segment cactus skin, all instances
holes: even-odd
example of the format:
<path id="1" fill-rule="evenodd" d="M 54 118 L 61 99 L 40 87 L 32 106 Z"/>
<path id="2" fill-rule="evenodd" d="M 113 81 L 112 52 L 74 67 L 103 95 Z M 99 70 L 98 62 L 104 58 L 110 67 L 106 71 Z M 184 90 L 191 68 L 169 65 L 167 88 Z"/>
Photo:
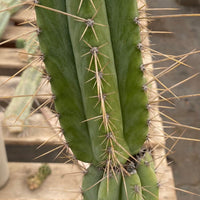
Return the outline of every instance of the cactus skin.
<path id="1" fill-rule="evenodd" d="M 20 7 L 15 7 L 17 8 L 14 8 L 10 10 L 3 12 L 0 13 L 0 38 L 1 38 L 9 22 L 9 20 L 12 14 L 14 14 L 19 8 Z M 0 10 L 2 10 L 9 7 L 17 5 L 19 2 L 15 0 L 1 0 L 0 3 Z"/>
<path id="2" fill-rule="evenodd" d="M 121 185 L 122 177 L 121 173 L 116 172 L 118 173 L 114 175 L 110 175 L 109 179 L 105 178 L 100 184 L 98 195 L 98 200 L 120 200 L 120 195 L 121 189 L 120 191 Z"/>
<path id="3" fill-rule="evenodd" d="M 52 90 L 55 96 L 55 103 L 56 109 L 60 116 L 60 121 L 66 138 L 77 159 L 92 163 L 92 165 L 89 169 L 83 180 L 83 196 L 84 200 L 90 199 L 107 200 L 119 200 L 123 199 L 134 200 L 141 200 L 143 197 L 147 200 L 155 200 L 155 198 L 145 192 L 141 187 L 152 186 L 151 191 L 157 198 L 158 188 L 151 184 L 157 183 L 153 169 L 145 165 L 145 160 L 142 160 L 138 166 L 136 173 L 125 176 L 122 168 L 130 155 L 137 154 L 142 147 L 147 135 L 148 129 L 148 123 L 147 96 L 145 92 L 142 88 L 145 82 L 141 69 L 142 61 L 141 50 L 137 47 L 140 42 L 140 32 L 138 24 L 133 21 L 138 15 L 136 0 L 127 0 L 126 6 L 122 0 L 95 0 L 91 1 L 85 0 L 62 0 L 58 1 L 54 0 L 40 0 L 38 4 L 48 7 L 66 12 L 74 16 L 67 16 L 36 6 L 37 22 L 41 30 L 39 37 L 41 49 L 44 54 L 44 60 L 46 67 L 51 79 Z M 101 166 L 105 170 L 104 175 L 95 168 Z M 101 179 L 103 180 L 90 190 L 86 190 Z M 91 2 L 93 2 L 97 10 L 94 7 Z M 127 192 L 124 186 L 127 185 Z M 74 18 L 75 14 L 79 16 Z"/>
<path id="4" fill-rule="evenodd" d="M 63 15 L 42 8 L 36 7 L 37 23 L 41 31 L 39 35 L 40 46 L 41 50 L 45 57 L 44 60 L 46 67 L 47 71 L 51 78 L 50 82 L 51 84 L 53 93 L 56 97 L 55 102 L 56 109 L 59 113 L 60 122 L 62 127 L 64 131 L 64 134 L 77 159 L 87 162 L 91 162 L 94 160 L 91 145 L 91 141 L 89 136 L 87 124 L 85 123 L 79 123 L 85 119 L 85 117 L 83 105 L 80 88 L 78 81 L 77 73 L 75 67 L 74 55 L 73 54 L 68 29 L 67 17 Z M 63 11 L 67 10 L 66 9 L 65 0 L 40 0 L 39 4 Z"/>
<path id="5" fill-rule="evenodd" d="M 16 90 L 14 95 L 32 95 L 36 90 L 41 80 L 41 71 L 40 73 L 37 69 L 31 68 L 30 68 L 23 72 L 22 76 L 21 80 L 22 79 Z M 21 114 L 19 120 L 20 121 L 24 122 L 27 116 L 29 115 L 33 100 L 32 97 L 28 96 L 29 97 L 23 97 L 13 98 L 12 102 L 9 105 L 5 113 L 5 117 L 13 117 L 17 118 L 18 115 Z M 25 111 L 22 112 L 24 113 L 21 113 L 24 107 L 27 103 L 28 102 L 29 103 Z M 31 83 L 30 80 L 33 80 Z"/>
<path id="6" fill-rule="evenodd" d="M 136 169 L 140 179 L 142 187 L 142 195 L 144 200 L 159 200 L 159 187 L 157 181 L 156 175 L 154 169 L 152 169 L 152 166 L 149 161 L 150 155 L 147 151 L 141 159 L 139 164 L 138 165 Z M 152 161 L 152 158 L 151 159 Z"/>
<path id="7" fill-rule="evenodd" d="M 153 169 L 151 170 L 155 170 L 155 168 L 152 156 L 151 157 L 151 152 L 147 151 L 145 153 L 145 157 L 144 158 L 147 165 L 151 165 L 149 166 Z"/>
<path id="8" fill-rule="evenodd" d="M 118 1 L 111 6 L 107 1 L 107 13 L 106 15 L 105 1 L 101 0 L 94 3 L 99 9 L 95 16 L 96 10 L 91 6 L 91 1 L 84 1 L 80 10 L 79 16 L 86 19 L 91 19 L 95 14 L 94 21 L 102 25 L 94 25 L 96 37 L 90 26 L 83 36 L 84 41 L 80 41 L 82 34 L 86 27 L 86 22 L 77 22 L 73 17 L 68 17 L 69 27 L 65 16 L 57 13 L 40 8 L 36 8 L 36 12 L 39 26 L 42 30 L 46 30 L 39 35 L 41 49 L 45 56 L 45 62 L 47 70 L 51 77 L 52 90 L 56 97 L 55 103 L 56 108 L 60 115 L 60 121 L 66 137 L 74 153 L 78 159 L 89 162 L 105 164 L 110 156 L 114 164 L 125 163 L 129 153 L 133 154 L 137 153 L 142 146 L 146 138 L 148 113 L 146 107 L 147 101 L 147 97 L 145 93 L 142 89 L 143 83 L 143 75 L 140 69 L 142 62 L 141 53 L 137 46 L 140 41 L 139 32 L 139 27 L 130 20 L 137 16 L 136 1 L 130 3 L 131 6 L 121 6 L 122 2 Z M 76 15 L 80 1 L 66 1 L 66 8 L 64 0 L 58 3 L 42 0 L 38 3 L 42 5 L 67 12 Z M 128 11 L 126 15 L 119 16 L 122 27 L 117 26 L 112 22 L 117 21 L 111 17 L 116 13 L 118 7 Z M 104 46 L 97 53 L 93 54 L 93 59 L 91 63 L 92 52 L 88 44 L 92 47 Z M 110 106 L 109 107 L 103 99 L 103 94 L 114 93 L 105 97 Z M 94 82 L 90 81 L 86 83 L 89 80 L 94 78 L 96 81 L 97 88 L 93 88 Z M 103 78 L 98 74 L 103 67 Z M 135 34 L 135 37 L 131 37 L 126 32 Z M 85 119 L 88 123 L 79 123 Z M 111 133 L 113 138 L 106 138 Z M 110 26 L 111 34 L 111 38 L 108 24 L 108 20 Z M 105 79 L 108 84 L 104 83 L 101 79 Z M 95 121 L 89 119 L 98 117 Z M 115 55 L 115 62 L 113 56 L 113 50 Z M 123 45 L 126 40 L 127 46 Z M 86 155 L 88 151 L 91 155 Z M 120 29 L 114 29 L 115 26 Z M 58 41 L 53 38 L 59 38 Z M 111 147 L 111 153 L 108 152 Z M 92 69 L 94 73 L 90 73 Z M 100 101 L 98 105 L 98 97 Z M 96 96 L 97 98 L 90 98 Z M 124 28 L 127 27 L 128 31 Z"/>
<path id="9" fill-rule="evenodd" d="M 148 120 L 147 100 L 147 96 L 142 88 L 144 84 L 143 74 L 140 68 L 142 62 L 142 58 L 140 50 L 137 45 L 141 42 L 140 37 L 140 33 L 139 26 L 134 21 L 135 18 L 138 17 L 137 2 L 136 0 L 127 0 L 125 4 L 123 0 L 105 0 L 107 8 L 108 13 L 108 17 L 114 54 L 117 74 L 118 78 L 119 91 L 122 111 L 123 122 L 124 136 L 129 146 L 132 155 L 137 154 L 140 150 L 146 138 L 148 130 L 147 120 Z"/>
<path id="10" fill-rule="evenodd" d="M 86 174 L 84 176 L 82 186 L 82 191 L 84 200 L 86 200 L 97 199 L 98 195 L 99 186 L 102 178 L 103 176 L 103 170 L 100 169 L 92 165 L 87 169 L 87 170 Z"/>
<path id="11" fill-rule="evenodd" d="M 125 178 L 125 182 L 122 183 L 121 188 L 121 200 L 125 199 L 132 200 L 142 200 L 142 191 L 141 182 L 136 170 L 135 171 L 135 167 L 133 163 L 129 163 L 128 169 L 126 166 L 126 168 L 129 173 L 129 175 L 126 175 Z"/>
<path id="12" fill-rule="evenodd" d="M 3 122 L 4 126 L 3 129 L 5 132 L 12 133 L 22 133 L 25 129 L 24 125 L 28 124 L 27 119 L 29 117 L 32 106 L 34 100 L 34 96 L 31 96 L 36 93 L 42 78 L 42 73 L 38 68 L 37 66 L 32 66 L 34 65 L 30 63 L 33 61 L 30 57 L 27 59 L 27 63 L 26 68 L 22 73 L 20 81 L 15 91 L 14 97 L 9 104 L 9 105 L 6 109 L 4 118 Z M 33 54 L 39 51 L 39 46 L 36 44 L 38 40 L 37 35 L 36 33 L 33 33 L 30 38 L 31 39 L 22 42 L 22 39 L 20 43 L 23 43 L 24 47 L 24 51 L 28 54 Z"/>

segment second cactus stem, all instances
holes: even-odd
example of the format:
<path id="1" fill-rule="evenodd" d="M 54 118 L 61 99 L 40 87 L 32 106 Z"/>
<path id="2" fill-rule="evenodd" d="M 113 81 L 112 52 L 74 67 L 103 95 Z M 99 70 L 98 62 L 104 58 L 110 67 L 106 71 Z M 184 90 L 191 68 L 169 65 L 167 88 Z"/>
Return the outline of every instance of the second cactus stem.
<path id="1" fill-rule="evenodd" d="M 147 137 L 148 129 L 148 111 L 147 107 L 148 101 L 144 87 L 145 81 L 141 68 L 142 64 L 140 30 L 137 20 L 139 14 L 136 0 L 91 0 L 41 0 L 35 4 L 37 18 L 37 24 L 40 30 L 39 38 L 41 51 L 44 55 L 44 60 L 50 79 L 52 90 L 55 96 L 55 106 L 58 113 L 63 132 L 69 145 L 77 159 L 91 164 L 86 173 L 82 184 L 83 196 L 85 200 L 93 199 L 104 200 L 121 200 L 125 199 L 132 200 L 154 200 L 158 199 L 158 189 L 155 177 L 154 169 L 148 160 L 151 155 L 147 152 L 138 154 L 141 150 L 144 143 Z"/>

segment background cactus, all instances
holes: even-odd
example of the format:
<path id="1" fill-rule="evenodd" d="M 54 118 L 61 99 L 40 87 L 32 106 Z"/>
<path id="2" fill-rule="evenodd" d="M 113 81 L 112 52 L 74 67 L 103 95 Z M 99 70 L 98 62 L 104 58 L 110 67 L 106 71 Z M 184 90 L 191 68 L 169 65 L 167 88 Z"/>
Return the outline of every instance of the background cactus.
<path id="1" fill-rule="evenodd" d="M 6 26 L 7 26 L 11 15 L 16 12 L 19 8 L 18 6 L 16 7 L 14 6 L 18 5 L 19 2 L 15 0 L 1 0 L 0 2 L 0 6 L 1 10 L 6 9 L 9 7 L 13 7 L 13 8 L 4 12 L 0 13 L 0 22 L 1 20 L 0 29 L 0 39 L 5 30 Z"/>
<path id="2" fill-rule="evenodd" d="M 27 183 L 30 190 L 35 190 L 39 188 L 45 180 L 51 173 L 51 169 L 50 168 L 47 164 L 43 164 L 43 165 L 39 167 L 38 172 L 33 175 L 29 176 L 27 179 Z"/>
<path id="3" fill-rule="evenodd" d="M 11 102 L 10 103 L 5 112 L 4 119 L 2 123 L 3 125 L 3 129 L 5 133 L 22 133 L 24 129 L 25 124 L 27 124 L 27 119 L 30 114 L 30 113 L 34 99 L 32 95 L 37 93 L 38 88 L 41 81 L 42 75 L 42 71 L 38 70 L 38 66 L 34 66 L 32 65 L 33 61 L 31 57 L 27 59 L 27 64 L 21 76 L 21 78 L 20 82 L 17 87 L 14 94 L 15 98 L 12 98 Z M 38 43 L 37 34 L 33 33 L 29 40 L 22 42 L 24 41 L 18 41 L 18 44 L 20 47 L 24 42 L 25 44 L 24 50 L 26 54 L 32 55 L 37 53 L 38 51 L 38 46 L 37 41 Z"/>
<path id="4" fill-rule="evenodd" d="M 37 24 L 39 27 L 39 37 L 40 45 L 47 71 L 49 75 L 53 93 L 54 93 L 56 110 L 59 114 L 60 121 L 64 134 L 69 145 L 77 159 L 86 162 L 92 163 L 92 165 L 88 170 L 83 181 L 83 195 L 84 199 L 106 199 L 110 200 L 117 199 L 158 199 L 158 192 L 157 183 L 155 190 L 155 173 L 153 169 L 145 166 L 145 158 L 138 159 L 135 155 L 140 152 L 147 137 L 148 129 L 148 116 L 146 87 L 143 75 L 143 69 L 141 51 L 142 47 L 141 43 L 138 19 L 138 8 L 136 0 L 130 0 L 125 4 L 121 1 L 106 1 L 102 0 L 96 1 L 89 1 L 41 0 L 36 4 Z M 142 180 L 147 175 L 152 178 L 153 182 Z M 134 169 L 137 164 L 139 173 Z"/>

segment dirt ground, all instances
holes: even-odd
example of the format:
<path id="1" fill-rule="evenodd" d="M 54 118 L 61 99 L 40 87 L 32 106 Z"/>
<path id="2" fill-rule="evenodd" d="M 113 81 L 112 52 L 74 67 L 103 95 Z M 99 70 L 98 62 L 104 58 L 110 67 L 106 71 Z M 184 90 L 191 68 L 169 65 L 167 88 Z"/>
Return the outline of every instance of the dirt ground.
<path id="1" fill-rule="evenodd" d="M 153 34 L 151 37 L 151 47 L 163 53 L 177 55 L 187 53 L 195 49 L 200 50 L 200 17 L 188 17 L 186 18 L 160 18 L 151 23 L 150 28 L 155 31 L 166 31 L 173 32 L 173 34 Z M 175 148 L 173 150 L 174 153 L 169 156 L 168 159 L 172 166 L 175 179 L 176 188 L 181 188 L 196 193 L 200 194 L 200 142 L 183 141 L 179 141 Z M 168 110 L 164 112 L 181 123 L 196 127 L 200 127 L 200 97 L 194 97 L 192 98 L 186 98 L 175 101 L 176 110 Z M 200 54 L 196 54 L 188 57 L 186 63 L 192 66 L 192 69 L 184 66 L 177 67 L 177 69 L 166 75 L 161 79 L 168 87 L 196 73 L 200 72 Z M 156 8 L 178 8 L 181 10 L 175 11 L 159 11 L 149 12 L 153 15 L 185 13 L 200 13 L 200 6 L 191 7 L 178 5 L 175 0 L 147 0 L 149 7 Z M 177 96 L 182 95 L 200 93 L 200 75 L 172 90 Z M 177 191 L 178 200 L 195 200 L 200 199 L 200 197 Z M 200 131 L 191 130 L 187 130 L 182 137 L 186 137 L 200 139 Z M 175 141 L 169 140 L 166 142 L 169 149 Z M 169 66 L 171 62 L 161 63 L 156 66 Z M 179 135 L 184 129 L 176 127 L 177 135 Z M 173 130 L 165 129 L 166 132 L 171 133 Z M 166 94 L 165 96 L 170 96 L 170 94 Z"/>

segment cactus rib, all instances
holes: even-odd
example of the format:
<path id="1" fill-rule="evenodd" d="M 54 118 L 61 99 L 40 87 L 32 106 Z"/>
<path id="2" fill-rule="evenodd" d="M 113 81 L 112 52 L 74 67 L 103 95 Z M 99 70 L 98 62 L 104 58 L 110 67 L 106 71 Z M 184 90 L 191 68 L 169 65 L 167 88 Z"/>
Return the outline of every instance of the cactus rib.
<path id="1" fill-rule="evenodd" d="M 122 111 L 124 134 L 125 139 L 129 146 L 132 155 L 138 153 L 143 144 L 146 139 L 148 128 L 147 121 L 148 117 L 147 102 L 147 96 L 143 89 L 144 82 L 143 73 L 140 68 L 142 64 L 142 58 L 140 49 L 138 48 L 141 44 L 140 35 L 140 30 L 138 24 L 134 20 L 138 15 L 137 0 L 127 0 L 125 4 L 123 0 L 105 0 L 107 8 L 108 17 L 114 54 L 117 74 L 118 80 L 120 99 Z"/>
<path id="2" fill-rule="evenodd" d="M 134 168 L 132 172 L 130 172 L 130 175 L 126 175 L 125 180 L 125 181 L 121 186 L 121 200 L 125 199 L 132 200 L 142 200 L 142 189 L 140 179 L 135 169 Z M 124 185 L 125 184 L 127 185 Z"/>
<path id="3" fill-rule="evenodd" d="M 159 198 L 159 188 L 156 176 L 154 169 L 152 169 L 152 165 L 149 162 L 150 155 L 148 151 L 147 153 L 144 154 L 142 158 L 140 158 L 140 161 L 136 169 L 137 169 L 137 172 L 140 178 L 141 183 L 142 187 L 142 191 L 143 199 L 146 200 L 158 200 Z M 151 158 L 150 160 L 152 160 Z"/>
<path id="4" fill-rule="evenodd" d="M 84 176 L 82 186 L 82 191 L 84 200 L 86 200 L 97 199 L 98 195 L 98 191 L 99 189 L 100 183 L 102 180 L 103 174 L 103 170 L 96 167 L 92 165 L 87 169 L 87 170 L 86 174 Z"/>
<path id="5" fill-rule="evenodd" d="M 117 144 L 120 143 L 127 151 L 129 151 L 128 147 L 124 139 L 120 103 L 118 93 L 118 85 L 113 56 L 113 52 L 110 37 L 104 0 L 100 0 L 95 5 L 98 9 L 97 11 L 91 6 L 89 1 L 84 1 L 79 12 L 79 16 L 86 19 L 85 21 L 78 22 L 68 16 L 69 25 L 69 29 L 78 75 L 79 82 L 84 100 L 84 106 L 88 124 L 96 159 L 99 163 L 101 162 L 105 163 L 110 154 L 111 159 L 114 165 L 118 165 L 118 159 L 120 163 L 124 163 L 129 155 Z M 79 3 L 78 1 L 67 1 L 67 12 L 72 14 L 76 13 Z M 112 137 L 108 138 L 108 134 L 112 134 Z M 112 139 L 114 136 L 115 140 Z M 97 98 L 90 98 L 95 97 Z"/>
<path id="6" fill-rule="evenodd" d="M 83 103 L 80 87 L 77 81 L 78 80 L 76 71 L 75 66 L 74 56 L 72 52 L 71 42 L 69 37 L 67 17 L 54 11 L 49 10 L 45 9 L 45 7 L 53 8 L 65 12 L 66 8 L 65 0 L 55 1 L 57 0 L 40 0 L 39 5 L 45 6 L 43 8 L 39 7 L 36 7 L 37 23 L 41 31 L 39 35 L 40 46 L 42 51 L 44 55 L 44 60 L 46 67 L 47 71 L 51 78 L 50 80 L 53 92 L 56 97 L 55 102 L 56 109 L 59 113 L 61 126 L 62 126 L 65 136 L 77 159 L 87 162 L 91 162 L 94 160 L 93 153 L 91 146 L 91 141 L 90 137 L 88 133 L 88 128 L 86 123 L 79 123 L 85 119 Z"/>
<path id="7" fill-rule="evenodd" d="M 106 178 L 101 181 L 98 193 L 98 200 L 120 200 L 120 194 L 121 190 L 120 189 L 122 180 L 122 176 L 120 172 L 116 172 L 116 174 L 109 174 L 109 179 Z M 105 176 L 107 176 L 106 174 Z"/>

